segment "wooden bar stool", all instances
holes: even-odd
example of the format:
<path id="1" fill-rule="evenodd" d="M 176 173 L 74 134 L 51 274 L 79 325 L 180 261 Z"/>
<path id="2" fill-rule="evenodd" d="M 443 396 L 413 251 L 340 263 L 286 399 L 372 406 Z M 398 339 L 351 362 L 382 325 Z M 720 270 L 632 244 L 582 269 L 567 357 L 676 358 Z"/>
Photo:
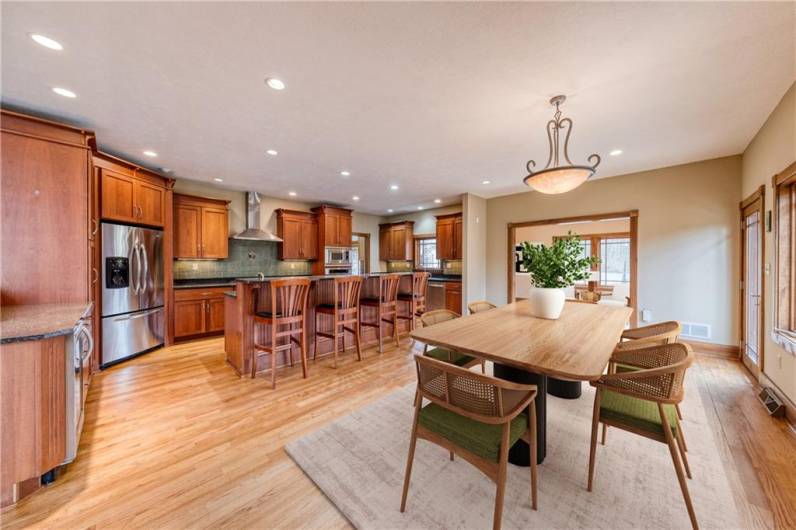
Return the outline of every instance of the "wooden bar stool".
<path id="1" fill-rule="evenodd" d="M 399 314 L 398 319 L 410 321 L 410 330 L 416 329 L 416 318 L 420 317 L 426 310 L 426 299 L 427 289 L 430 273 L 426 272 L 417 272 L 412 274 L 412 289 L 411 293 L 398 293 L 398 300 L 406 304 L 409 311 L 406 315 Z"/>
<path id="2" fill-rule="evenodd" d="M 392 324 L 394 339 L 397 347 L 399 347 L 397 309 L 397 298 L 400 275 L 395 274 L 379 275 L 379 291 L 378 298 L 362 298 L 360 301 L 360 312 L 366 307 L 376 308 L 377 318 L 375 322 L 366 322 L 360 313 L 360 319 L 359 326 L 372 327 L 377 328 L 379 348 L 379 352 L 383 353 L 382 323 Z"/>
<path id="3" fill-rule="evenodd" d="M 359 321 L 359 299 L 363 280 L 361 276 L 334 277 L 334 296 L 332 304 L 318 304 L 315 309 L 315 332 L 313 361 L 317 358 L 318 336 L 333 339 L 334 368 L 337 368 L 338 337 L 342 336 L 343 344 L 343 352 L 345 352 L 345 333 L 349 332 L 354 336 L 355 340 L 358 360 L 361 361 L 361 351 Z M 331 316 L 333 325 L 331 332 L 321 332 L 318 317 L 322 314 Z"/>
<path id="4" fill-rule="evenodd" d="M 252 364 L 251 378 L 255 378 L 257 371 L 257 362 L 260 356 L 271 354 L 271 372 L 272 388 L 275 389 L 276 373 L 276 354 L 280 351 L 287 351 L 292 367 L 292 347 L 294 343 L 300 347 L 303 378 L 307 377 L 307 352 L 306 319 L 309 292 L 311 283 L 309 279 L 304 278 L 275 280 L 270 282 L 270 306 L 264 311 L 255 312 L 254 324 L 270 324 L 270 344 L 266 345 L 255 343 Z M 282 339 L 286 339 L 286 343 L 280 344 Z"/>

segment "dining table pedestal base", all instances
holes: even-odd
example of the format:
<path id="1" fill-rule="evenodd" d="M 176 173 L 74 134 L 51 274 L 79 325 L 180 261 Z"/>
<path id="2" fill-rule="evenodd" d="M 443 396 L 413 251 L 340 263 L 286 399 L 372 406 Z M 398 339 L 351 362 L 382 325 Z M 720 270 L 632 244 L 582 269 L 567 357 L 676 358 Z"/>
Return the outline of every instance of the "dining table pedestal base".
<path id="1" fill-rule="evenodd" d="M 547 385 L 548 379 L 546 375 L 529 372 L 501 364 L 494 363 L 494 376 L 505 380 L 523 384 L 537 384 L 537 394 L 535 399 L 537 431 L 537 464 L 541 464 L 544 460 L 546 455 L 546 398 L 548 390 Z M 530 467 L 530 447 L 524 440 L 520 439 L 510 448 L 508 460 L 512 464 L 524 467 Z"/>
<path id="2" fill-rule="evenodd" d="M 548 377 L 548 381 L 547 390 L 550 395 L 565 399 L 577 399 L 581 397 L 582 393 L 582 381 L 568 381 L 552 377 Z"/>

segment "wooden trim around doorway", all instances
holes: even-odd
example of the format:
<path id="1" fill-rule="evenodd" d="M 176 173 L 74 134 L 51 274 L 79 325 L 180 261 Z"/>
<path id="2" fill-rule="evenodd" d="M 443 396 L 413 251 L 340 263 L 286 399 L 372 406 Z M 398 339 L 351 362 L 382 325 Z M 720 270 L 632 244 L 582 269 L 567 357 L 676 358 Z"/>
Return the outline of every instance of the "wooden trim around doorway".
<path id="1" fill-rule="evenodd" d="M 513 223 L 507 223 L 507 300 L 510 304 L 514 300 L 515 284 L 514 258 L 516 229 L 526 227 L 581 221 L 597 221 L 616 218 L 629 218 L 630 226 L 630 263 L 631 271 L 630 294 L 630 306 L 633 310 L 631 318 L 631 326 L 636 327 L 638 323 L 638 222 L 639 214 L 638 210 L 625 211 L 551 219 Z"/>
<path id="2" fill-rule="evenodd" d="M 741 248 L 740 253 L 740 318 L 739 355 L 738 359 L 743 363 L 745 326 L 744 312 L 745 308 L 745 290 L 746 286 L 744 280 L 746 271 L 744 229 L 744 211 L 757 203 L 757 209 L 759 213 L 759 236 L 761 259 L 761 267 L 765 267 L 765 185 L 761 185 L 758 189 L 739 204 L 739 221 Z M 760 316 L 758 333 L 759 339 L 759 361 L 758 370 L 762 374 L 765 364 L 765 294 L 766 290 L 765 271 L 761 269 L 760 310 Z"/>

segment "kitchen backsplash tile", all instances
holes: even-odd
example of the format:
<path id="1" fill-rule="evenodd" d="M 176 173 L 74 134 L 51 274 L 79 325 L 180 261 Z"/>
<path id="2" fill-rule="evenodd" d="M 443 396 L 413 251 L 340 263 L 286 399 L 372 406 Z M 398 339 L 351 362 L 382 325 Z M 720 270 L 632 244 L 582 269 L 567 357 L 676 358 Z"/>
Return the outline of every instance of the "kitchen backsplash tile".
<path id="1" fill-rule="evenodd" d="M 446 274 L 454 274 L 462 275 L 462 260 L 443 260 L 443 272 Z"/>
<path id="2" fill-rule="evenodd" d="M 411 261 L 387 261 L 387 272 L 411 272 L 413 269 L 413 265 Z"/>
<path id="3" fill-rule="evenodd" d="M 279 261 L 278 256 L 278 243 L 274 242 L 229 239 L 229 258 L 224 260 L 174 260 L 174 279 L 185 279 L 247 277 L 256 276 L 260 271 L 266 275 L 304 275 L 311 274 L 312 263 L 303 261 Z"/>

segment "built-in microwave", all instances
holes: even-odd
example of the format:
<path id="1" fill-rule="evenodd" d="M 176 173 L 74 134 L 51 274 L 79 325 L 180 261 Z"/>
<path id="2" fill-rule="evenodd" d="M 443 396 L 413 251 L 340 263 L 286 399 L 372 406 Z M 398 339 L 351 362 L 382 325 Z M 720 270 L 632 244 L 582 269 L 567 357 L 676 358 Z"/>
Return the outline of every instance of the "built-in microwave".
<path id="1" fill-rule="evenodd" d="M 351 249 L 346 247 L 325 247 L 325 265 L 328 266 L 332 265 L 335 266 L 351 266 Z"/>

